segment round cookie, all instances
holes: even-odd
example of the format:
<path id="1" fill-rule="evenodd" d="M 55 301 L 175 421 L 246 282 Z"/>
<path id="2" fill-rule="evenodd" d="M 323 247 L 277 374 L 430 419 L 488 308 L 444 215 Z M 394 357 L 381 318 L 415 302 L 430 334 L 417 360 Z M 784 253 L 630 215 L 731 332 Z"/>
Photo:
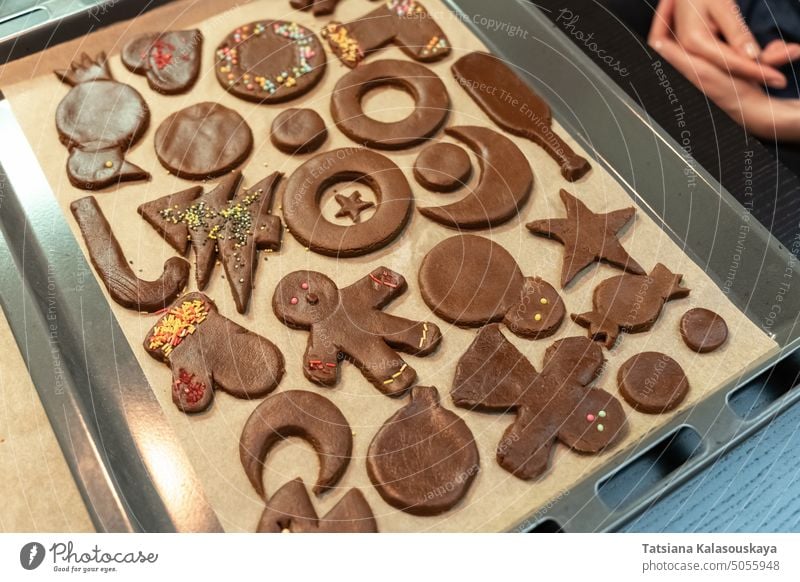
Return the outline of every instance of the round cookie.
<path id="1" fill-rule="evenodd" d="M 283 217 L 293 236 L 305 246 L 314 251 L 328 256 L 351 257 L 364 255 L 386 246 L 398 236 L 410 218 L 413 196 L 409 185 L 402 171 L 388 158 L 378 153 L 365 149 L 343 148 L 318 154 L 297 169 L 288 180 L 283 195 Z M 359 181 L 373 190 L 377 201 L 374 214 L 370 219 L 350 225 L 341 225 L 330 222 L 323 216 L 320 206 L 320 201 L 325 189 L 337 183 Z"/>
<path id="2" fill-rule="evenodd" d="M 314 152 L 322 146 L 328 135 L 324 120 L 318 113 L 310 109 L 296 109 L 292 108 L 281 112 L 274 120 L 271 127 L 271 142 L 281 151 L 288 154 L 304 154 Z"/>
<path id="3" fill-rule="evenodd" d="M 204 179 L 220 176 L 239 166 L 251 153 L 253 146 L 253 136 L 251 130 L 245 121 L 237 112 L 216 103 L 202 102 L 191 106 L 172 114 L 161 123 L 155 134 L 155 148 L 157 157 L 163 166 L 179 177 L 189 179 Z"/>
<path id="4" fill-rule="evenodd" d="M 473 235 L 460 235 L 449 238 L 435 246 L 424 258 L 419 273 L 419 283 L 423 300 L 439 317 L 463 327 L 480 327 L 492 322 L 503 322 L 518 336 L 537 339 L 548 337 L 557 331 L 565 317 L 566 309 L 557 291 L 547 282 L 537 277 L 524 277 L 514 258 L 500 245 L 488 239 Z"/>
<path id="5" fill-rule="evenodd" d="M 230 33 L 217 49 L 215 70 L 218 81 L 228 92 L 244 100 L 270 104 L 291 100 L 308 92 L 318 84 L 325 71 L 327 59 L 320 41 L 312 31 L 294 22 L 271 20 L 264 20 L 243 25 Z"/>
<path id="6" fill-rule="evenodd" d="M 728 328 L 724 318 L 709 310 L 701 308 L 695 308 L 686 312 L 681 319 L 680 324 L 681 335 L 686 345 L 695 352 L 702 353 L 714 352 L 726 342 L 728 335 Z"/>
<path id="7" fill-rule="evenodd" d="M 683 401 L 689 390 L 688 380 L 681 366 L 674 360 L 665 354 L 656 352 L 643 352 L 632 357 L 619 368 L 617 380 L 620 392 L 623 397 L 632 407 L 641 412 L 652 414 L 664 413 L 674 409 Z"/>
<path id="8" fill-rule="evenodd" d="M 380 60 L 358 67 L 341 78 L 334 89 L 331 104 L 331 111 L 335 122 L 344 134 L 358 143 L 372 148 L 394 150 L 405 149 L 421 143 L 436 133 L 446 120 L 450 109 L 450 100 L 445 86 L 439 77 L 425 66 L 410 61 L 390 60 Z M 415 110 L 403 120 L 387 123 L 368 117 L 362 109 L 362 99 L 369 91 L 379 87 L 395 87 L 404 90 L 415 99 Z"/>
<path id="9" fill-rule="evenodd" d="M 437 388 L 418 386 L 412 389 L 410 402 L 387 420 L 372 440 L 367 455 L 367 470 L 372 483 L 387 503 L 410 514 L 424 516 L 438 515 L 451 509 L 465 496 L 479 470 L 479 454 L 472 433 L 464 421 L 451 411 L 441 407 Z"/>
<path id="10" fill-rule="evenodd" d="M 423 187 L 434 192 L 442 193 L 455 191 L 465 185 L 472 172 L 472 165 L 469 156 L 465 150 L 457 145 L 446 143 L 436 143 L 424 148 L 417 157 L 414 166 L 414 175 L 416 179 Z"/>

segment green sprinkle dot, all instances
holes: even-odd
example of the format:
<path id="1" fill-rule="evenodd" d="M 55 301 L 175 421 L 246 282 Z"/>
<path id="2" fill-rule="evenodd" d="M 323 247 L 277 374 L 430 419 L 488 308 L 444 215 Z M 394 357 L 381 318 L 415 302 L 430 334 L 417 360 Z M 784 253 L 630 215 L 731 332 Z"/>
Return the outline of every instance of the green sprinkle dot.
<path id="1" fill-rule="evenodd" d="M 599 432 L 603 432 L 604 430 L 604 425 L 602 424 L 598 424 L 597 427 L 597 431 Z"/>
<path id="2" fill-rule="evenodd" d="M 605 418 L 606 416 L 606 412 L 604 410 L 600 410 L 602 411 L 599 411 L 598 416 L 601 418 Z"/>

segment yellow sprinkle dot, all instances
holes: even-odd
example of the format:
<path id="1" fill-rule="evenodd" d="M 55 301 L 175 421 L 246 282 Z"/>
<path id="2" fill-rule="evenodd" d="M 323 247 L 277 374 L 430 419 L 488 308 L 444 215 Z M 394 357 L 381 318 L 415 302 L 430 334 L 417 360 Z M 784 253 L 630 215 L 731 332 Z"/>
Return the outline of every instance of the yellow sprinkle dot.
<path id="1" fill-rule="evenodd" d="M 110 161 L 111 160 L 105 162 L 105 167 L 108 168 L 112 168 L 114 164 L 112 163 L 114 162 Z"/>
<path id="2" fill-rule="evenodd" d="M 541 321 L 542 317 L 542 315 L 538 313 L 534 316 L 535 321 Z"/>
<path id="3" fill-rule="evenodd" d="M 540 302 L 542 305 L 546 305 L 548 304 L 548 300 L 546 298 L 542 297 L 540 300 Z"/>

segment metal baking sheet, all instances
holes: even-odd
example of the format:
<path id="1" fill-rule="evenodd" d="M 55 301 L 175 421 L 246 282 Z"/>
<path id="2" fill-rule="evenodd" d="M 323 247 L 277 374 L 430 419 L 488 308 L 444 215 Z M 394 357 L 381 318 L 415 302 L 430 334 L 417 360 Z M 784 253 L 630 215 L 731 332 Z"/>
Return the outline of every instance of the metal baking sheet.
<path id="1" fill-rule="evenodd" d="M 30 370 L 99 529 L 179 530 L 219 529 L 218 523 L 171 433 L 138 365 L 96 283 L 40 171 L 37 183 L 35 158 L 7 141 L 0 158 L 5 174 L 2 225 L 5 249 L 2 304 L 24 353 L 53 358 L 46 317 L 53 301 L 48 292 L 52 276 L 63 334 L 58 339 L 58 357 L 68 363 L 62 392 L 53 396 L 53 378 L 43 377 L 35 364 Z M 772 335 L 787 352 L 797 345 L 795 321 L 798 297 L 786 296 L 782 314 L 772 317 L 772 301 L 788 268 L 794 276 L 797 267 L 763 228 L 749 220 L 742 208 L 656 127 L 534 7 L 524 2 L 507 2 L 488 10 L 482 1 L 451 0 L 449 6 L 493 51 L 527 71 L 536 71 L 527 78 L 550 102 L 557 120 L 608 170 L 699 264 L 704 266 L 740 309 Z M 613 509 L 596 494 L 600 483 L 607 483 L 614 470 L 606 468 L 584 478 L 567 499 L 560 499 L 516 526 L 519 531 L 546 526 L 571 531 L 614 529 L 655 496 L 680 482 L 729 444 L 751 432 L 776 412 L 798 398 L 789 392 L 755 417 L 742 421 L 727 411 L 727 394 L 776 363 L 776 357 L 756 363 L 751 373 L 633 447 L 625 457 L 626 463 L 646 454 L 652 445 L 682 427 L 689 427 L 703 437 L 696 454 L 654 489 Z M 83 345 L 86 336 L 73 327 L 86 319 L 113 330 L 114 345 Z M 165 435 L 157 447 L 142 447 L 141 411 L 156 433 Z M 746 223 L 749 235 L 744 249 L 719 247 L 714 240 L 732 240 Z M 580 98 L 589 94 L 602 99 L 614 116 L 592 115 L 594 102 Z M 491 22 L 515 23 L 529 33 L 525 38 L 497 29 Z M 87 306 L 70 290 L 87 285 L 97 299 Z M 7 107 L 1 110 L 3 127 L 13 131 L 14 119 Z M 736 277 L 730 282 L 728 274 L 734 255 L 739 257 Z M 32 171 L 20 173 L 22 154 Z M 163 474 L 164 457 L 175 472 Z M 120 385 L 118 369 L 125 369 L 125 386 Z M 696 177 L 690 192 L 687 171 Z M 85 442 L 83 448 L 73 448 L 71 442 Z M 61 422 L 62 408 L 71 416 Z M 93 474 L 82 470 L 86 466 L 95 467 Z M 91 413 L 102 402 L 100 414 Z M 129 459 L 142 459 L 141 467 Z"/>

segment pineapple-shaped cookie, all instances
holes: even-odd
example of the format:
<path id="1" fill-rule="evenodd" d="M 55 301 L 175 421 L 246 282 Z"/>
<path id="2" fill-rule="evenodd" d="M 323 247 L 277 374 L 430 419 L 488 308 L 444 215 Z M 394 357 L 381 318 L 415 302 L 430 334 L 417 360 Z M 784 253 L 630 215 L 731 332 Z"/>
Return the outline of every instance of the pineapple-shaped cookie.
<path id="1" fill-rule="evenodd" d="M 56 71 L 58 77 L 72 88 L 59 104 L 56 114 L 56 124 L 60 140 L 69 150 L 67 171 L 70 182 L 76 187 L 89 190 L 104 188 L 117 182 L 148 179 L 150 175 L 139 167 L 126 161 L 123 156 L 126 150 L 140 138 L 148 127 L 150 116 L 149 108 L 140 93 L 130 86 L 114 80 L 109 70 L 106 55 L 102 52 L 93 60 L 85 53 L 67 69 Z"/>

